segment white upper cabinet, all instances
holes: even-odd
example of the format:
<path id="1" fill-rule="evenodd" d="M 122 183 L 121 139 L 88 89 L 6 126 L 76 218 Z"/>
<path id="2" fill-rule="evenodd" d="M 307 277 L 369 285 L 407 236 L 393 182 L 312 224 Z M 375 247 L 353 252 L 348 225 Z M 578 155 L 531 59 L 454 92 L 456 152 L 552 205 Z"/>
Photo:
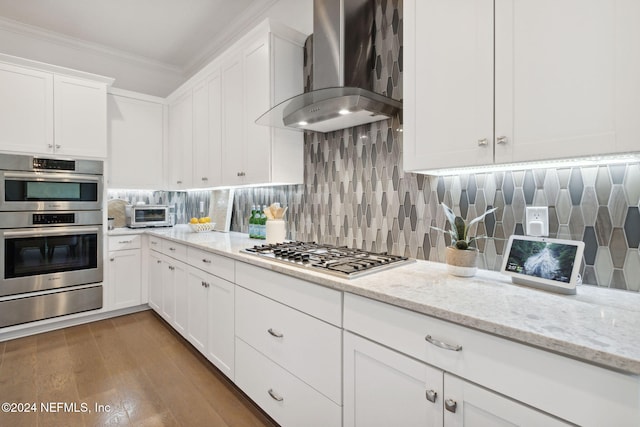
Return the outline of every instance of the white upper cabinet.
<path id="1" fill-rule="evenodd" d="M 12 151 L 39 152 L 47 152 L 53 145 L 53 75 L 49 73 L 0 63 L 0 124 L 0 149 Z"/>
<path id="2" fill-rule="evenodd" d="M 221 184 L 221 143 L 222 139 L 221 114 L 221 77 L 218 69 L 203 81 L 195 86 L 193 90 L 193 174 L 192 181 L 194 187 L 213 187 Z"/>
<path id="3" fill-rule="evenodd" d="M 405 4 L 405 56 L 404 165 L 406 170 L 420 171 L 442 168 L 559 159 L 634 151 L 638 151 L 637 136 L 640 132 L 640 123 L 635 119 L 640 111 L 640 88 L 637 84 L 637 76 L 640 72 L 640 29 L 640 4 L 631 0 L 544 0 L 533 2 L 502 0 L 491 0 L 432 0 L 422 1 L 408 0 Z"/>
<path id="4" fill-rule="evenodd" d="M 102 157 L 107 157 L 107 109 L 106 84 L 68 77 L 55 75 L 54 80 L 54 127 L 55 153 L 62 155 Z"/>
<path id="5" fill-rule="evenodd" d="M 255 120 L 278 103 L 303 92 L 303 46 L 306 36 L 290 29 L 266 20 L 233 45 L 189 81 L 170 96 L 170 147 L 182 147 L 183 153 L 192 152 L 192 182 L 176 187 L 175 176 L 170 176 L 170 184 L 178 189 L 189 188 L 272 183 L 303 183 L 303 133 L 290 130 L 278 130 L 255 124 Z M 185 138 L 189 124 L 184 121 L 184 109 L 174 106 L 187 96 L 192 96 L 192 139 Z M 170 166 L 177 161 L 172 153 L 169 157 Z M 183 114 L 183 119 L 177 118 L 176 114 Z"/>
<path id="6" fill-rule="evenodd" d="M 161 187 L 163 178 L 164 102 L 160 99 L 134 93 L 108 94 L 108 113 L 109 177 L 108 185 L 112 188 L 153 189 Z"/>
<path id="7" fill-rule="evenodd" d="M 64 156 L 94 157 L 105 158 L 107 154 L 107 106 L 106 89 L 112 80 L 106 78 L 22 59 L 1 55 L 0 69 L 0 150 L 39 154 L 56 154 Z M 58 74 L 62 72 L 71 74 Z"/>
<path id="8" fill-rule="evenodd" d="M 169 189 L 176 190 L 181 190 L 188 189 L 193 187 L 192 179 L 193 169 L 192 164 L 193 154 L 193 149 L 192 145 L 193 139 L 193 116 L 192 93 L 189 91 L 173 102 L 169 108 L 169 148 L 168 153 Z"/>

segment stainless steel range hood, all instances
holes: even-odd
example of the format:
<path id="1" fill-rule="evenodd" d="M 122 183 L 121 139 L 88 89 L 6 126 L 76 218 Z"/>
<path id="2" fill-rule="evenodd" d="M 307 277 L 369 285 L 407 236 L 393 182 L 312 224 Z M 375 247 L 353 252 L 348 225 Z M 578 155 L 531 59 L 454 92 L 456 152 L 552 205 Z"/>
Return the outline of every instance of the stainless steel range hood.
<path id="1" fill-rule="evenodd" d="M 375 9 L 375 0 L 314 0 L 313 69 L 313 91 L 290 98 L 271 109 L 256 120 L 256 124 L 322 132 L 328 132 L 387 119 L 401 112 L 402 102 L 372 91 L 373 85 L 373 36 Z"/>

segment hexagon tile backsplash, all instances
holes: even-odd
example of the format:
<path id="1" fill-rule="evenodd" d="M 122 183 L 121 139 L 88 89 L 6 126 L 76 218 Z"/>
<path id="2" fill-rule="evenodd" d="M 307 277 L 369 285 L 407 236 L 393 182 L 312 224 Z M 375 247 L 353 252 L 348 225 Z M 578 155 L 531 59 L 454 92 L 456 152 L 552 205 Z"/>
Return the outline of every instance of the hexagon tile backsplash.
<path id="1" fill-rule="evenodd" d="M 488 217 L 479 226 L 478 233 L 493 237 L 479 242 L 481 268 L 497 270 L 501 263 L 506 239 L 512 234 L 523 234 L 525 206 L 549 205 L 550 236 L 584 241 L 586 245 L 582 268 L 583 283 L 636 291 L 640 291 L 640 254 L 638 250 L 640 239 L 640 163 L 576 168 L 523 170 L 442 177 L 436 177 L 402 172 L 402 139 L 396 121 L 385 121 L 327 134 L 311 133 L 306 134 L 304 147 L 305 185 L 237 189 L 231 230 L 247 232 L 247 218 L 252 204 L 279 202 L 290 207 L 287 216 L 290 239 L 309 240 L 394 253 L 416 258 L 443 262 L 446 243 L 443 235 L 430 229 L 431 225 L 445 227 L 445 219 L 439 204 L 444 202 L 466 218 L 473 218 L 494 205 L 500 208 Z"/>

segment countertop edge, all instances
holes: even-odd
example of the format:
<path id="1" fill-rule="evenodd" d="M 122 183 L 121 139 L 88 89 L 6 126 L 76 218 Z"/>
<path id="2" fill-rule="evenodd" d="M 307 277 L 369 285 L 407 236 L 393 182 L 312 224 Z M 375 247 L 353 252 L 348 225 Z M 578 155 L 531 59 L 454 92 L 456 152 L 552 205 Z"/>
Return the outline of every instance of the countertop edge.
<path id="1" fill-rule="evenodd" d="M 583 362 L 613 370 L 629 375 L 640 376 L 640 360 L 572 343 L 556 338 L 493 322 L 429 305 L 412 301 L 350 284 L 349 280 L 305 271 L 300 268 L 275 263 L 247 254 L 215 248 L 206 245 L 176 237 L 156 229 L 143 231 L 143 234 L 156 236 L 212 253 L 303 280 L 325 287 L 365 297 L 388 304 L 476 330 L 554 353 Z M 139 234 L 138 230 L 130 234 Z"/>

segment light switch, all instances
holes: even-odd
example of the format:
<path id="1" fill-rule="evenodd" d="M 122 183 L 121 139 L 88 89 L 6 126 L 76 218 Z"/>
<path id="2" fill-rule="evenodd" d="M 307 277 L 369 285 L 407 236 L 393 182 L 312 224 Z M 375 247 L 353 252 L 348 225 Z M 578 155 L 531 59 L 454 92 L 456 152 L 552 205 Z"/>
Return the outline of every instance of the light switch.
<path id="1" fill-rule="evenodd" d="M 549 235 L 548 207 L 544 206 L 545 207 L 526 207 L 526 234 L 530 236 L 539 236 L 541 237 Z"/>

